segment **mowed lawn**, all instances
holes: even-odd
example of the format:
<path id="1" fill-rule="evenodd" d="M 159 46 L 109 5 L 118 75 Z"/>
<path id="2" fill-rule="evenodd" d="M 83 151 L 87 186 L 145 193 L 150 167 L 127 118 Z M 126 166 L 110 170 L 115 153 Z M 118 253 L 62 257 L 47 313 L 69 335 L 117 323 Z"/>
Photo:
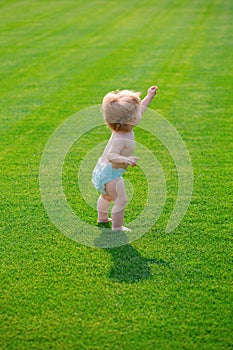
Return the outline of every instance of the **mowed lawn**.
<path id="1" fill-rule="evenodd" d="M 233 9 L 231 0 L 102 1 L 98 0 L 20 1 L 2 0 L 1 5 L 1 130 L 1 312 L 0 349 L 78 349 L 149 349 L 219 350 L 232 348 L 232 112 L 232 37 Z M 106 92 L 117 89 L 133 89 L 145 95 L 148 87 L 155 84 L 159 86 L 158 94 L 150 107 L 160 113 L 177 129 L 190 153 L 194 176 L 194 189 L 190 205 L 184 219 L 174 231 L 166 234 L 165 229 L 177 197 L 177 176 L 174 163 L 164 146 L 139 129 L 135 131 L 138 140 L 150 148 L 162 165 L 167 181 L 167 198 L 165 207 L 158 221 L 142 238 L 118 248 L 102 249 L 82 245 L 68 238 L 52 224 L 42 203 L 39 185 L 40 162 L 45 144 L 55 129 L 70 116 L 83 109 L 100 103 Z M 103 127 L 91 132 L 74 145 L 67 156 L 64 168 L 64 185 L 67 198 L 74 210 L 94 226 L 97 212 L 83 201 L 79 194 L 77 173 L 80 162 L 88 151 L 109 137 L 109 131 Z M 126 221 L 130 221 L 140 209 L 141 199 L 146 194 L 141 191 L 126 209 Z M 126 176 L 136 189 L 144 180 L 139 168 L 130 170 Z"/>

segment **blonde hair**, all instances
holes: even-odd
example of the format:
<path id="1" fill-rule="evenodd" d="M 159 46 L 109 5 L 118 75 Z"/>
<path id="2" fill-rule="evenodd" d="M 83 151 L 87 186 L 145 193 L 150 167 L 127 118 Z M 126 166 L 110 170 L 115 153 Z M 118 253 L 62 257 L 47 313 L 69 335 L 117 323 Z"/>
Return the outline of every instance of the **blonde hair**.
<path id="1" fill-rule="evenodd" d="M 105 121 L 108 126 L 113 130 L 118 131 L 122 131 L 126 132 L 130 131 L 140 113 L 140 92 L 135 92 L 128 90 L 122 90 L 120 91 L 114 91 L 107 94 L 103 99 L 102 105 L 102 109 Z"/>

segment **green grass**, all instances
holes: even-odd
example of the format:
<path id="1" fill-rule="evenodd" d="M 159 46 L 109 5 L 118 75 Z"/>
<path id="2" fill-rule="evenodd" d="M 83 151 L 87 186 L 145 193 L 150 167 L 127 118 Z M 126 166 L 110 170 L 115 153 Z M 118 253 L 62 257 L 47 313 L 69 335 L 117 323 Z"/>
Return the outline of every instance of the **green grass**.
<path id="1" fill-rule="evenodd" d="M 232 5 L 230 0 L 127 1 L 26 1 L 4 0 L 1 4 L 1 136 L 1 315 L 0 348 L 5 349 L 196 349 L 230 349 L 232 345 L 231 237 L 232 231 L 232 61 Z M 58 126 L 71 115 L 84 108 L 100 103 L 105 93 L 111 90 L 129 88 L 146 93 L 147 88 L 154 84 L 159 85 L 159 93 L 150 106 L 163 115 L 175 126 L 185 142 L 192 160 L 195 181 L 191 204 L 183 221 L 172 233 L 166 234 L 165 227 L 176 199 L 177 181 L 173 161 L 163 146 L 138 129 L 136 133 L 137 140 L 152 148 L 163 167 L 167 179 L 168 193 L 166 206 L 159 220 L 147 234 L 131 244 L 112 249 L 96 249 L 81 245 L 69 239 L 56 229 L 49 219 L 41 201 L 39 186 L 39 169 L 42 152 L 49 137 Z M 108 131 L 103 128 L 87 135 L 74 145 L 67 156 L 64 171 L 64 188 L 71 206 L 94 225 L 96 218 L 95 211 L 82 202 L 76 185 L 78 167 L 87 150 L 108 137 Z M 125 221 L 129 221 L 141 210 L 140 203 L 144 191 L 139 192 L 127 209 Z M 127 176 L 135 184 L 138 180 L 143 190 L 143 177 L 131 168 Z"/>

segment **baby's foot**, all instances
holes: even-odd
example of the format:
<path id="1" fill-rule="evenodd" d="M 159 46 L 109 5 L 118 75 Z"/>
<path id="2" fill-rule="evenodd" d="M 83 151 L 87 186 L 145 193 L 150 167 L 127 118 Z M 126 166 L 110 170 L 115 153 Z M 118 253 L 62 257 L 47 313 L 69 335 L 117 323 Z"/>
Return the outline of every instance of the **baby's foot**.
<path id="1" fill-rule="evenodd" d="M 112 221 L 112 220 L 113 219 L 109 218 L 105 221 L 98 221 L 98 223 L 108 223 Z"/>
<path id="2" fill-rule="evenodd" d="M 120 227 L 111 229 L 114 231 L 129 231 L 127 232 L 131 231 L 129 228 L 122 226 Z"/>

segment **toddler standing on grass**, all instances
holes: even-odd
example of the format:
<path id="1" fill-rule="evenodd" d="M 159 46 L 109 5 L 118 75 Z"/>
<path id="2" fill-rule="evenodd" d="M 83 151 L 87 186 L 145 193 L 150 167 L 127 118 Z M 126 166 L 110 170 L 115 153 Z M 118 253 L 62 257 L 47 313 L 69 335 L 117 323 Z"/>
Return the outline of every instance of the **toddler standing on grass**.
<path id="1" fill-rule="evenodd" d="M 107 223 L 112 220 L 112 230 L 131 231 L 123 226 L 124 220 L 124 211 L 127 201 L 125 186 L 122 176 L 126 171 L 129 165 L 133 167 L 136 165 L 138 158 L 133 155 L 135 146 L 133 127 L 139 123 L 143 114 L 156 94 L 157 86 L 153 86 L 148 89 L 147 95 L 141 102 L 140 97 L 140 93 L 127 90 L 108 93 L 103 100 L 102 106 L 104 118 L 106 123 L 113 132 L 104 151 L 97 163 L 92 175 L 92 181 L 96 189 L 101 193 L 97 203 L 98 217 L 98 223 Z M 109 207 L 112 200 L 114 203 L 112 210 L 112 219 L 108 218 Z"/>

